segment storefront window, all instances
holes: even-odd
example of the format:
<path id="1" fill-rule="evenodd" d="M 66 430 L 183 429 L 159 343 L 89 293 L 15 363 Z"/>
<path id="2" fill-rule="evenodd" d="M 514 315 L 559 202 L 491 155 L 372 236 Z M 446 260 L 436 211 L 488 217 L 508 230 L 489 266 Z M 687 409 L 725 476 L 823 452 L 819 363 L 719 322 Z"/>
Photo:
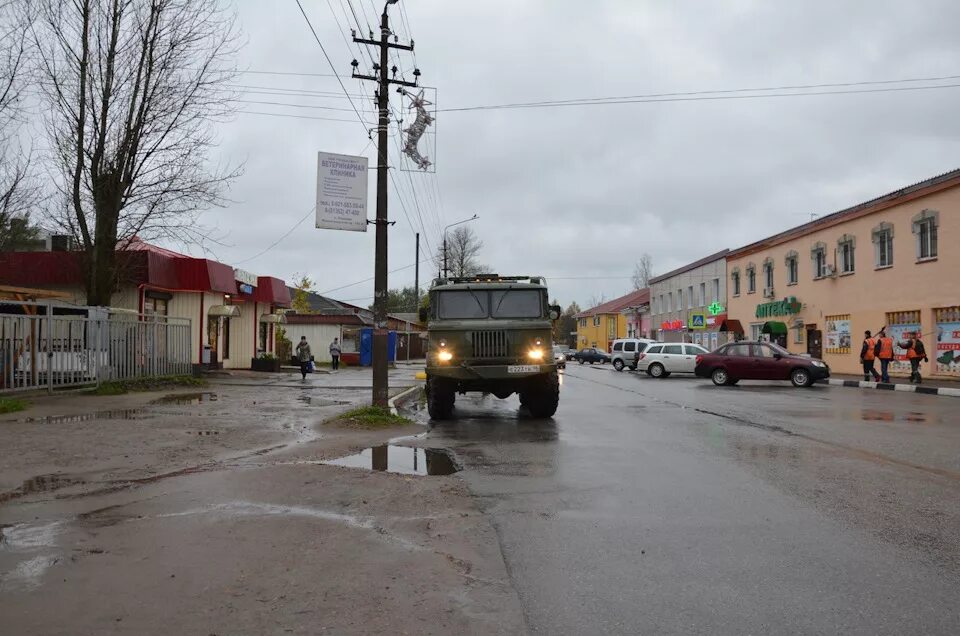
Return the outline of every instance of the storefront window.
<path id="1" fill-rule="evenodd" d="M 222 359 L 226 360 L 230 359 L 230 330 L 231 318 L 224 318 L 222 330 L 223 336 L 223 354 Z"/>
<path id="2" fill-rule="evenodd" d="M 837 315 L 833 316 L 826 316 L 826 327 L 824 347 L 828 353 L 843 354 L 850 353 L 852 342 L 851 322 L 850 315 Z"/>
<path id="3" fill-rule="evenodd" d="M 934 363 L 935 373 L 947 375 L 960 376 L 960 306 L 944 308 L 935 309 L 934 313 L 936 320 L 936 343 L 935 358 L 930 361 Z"/>
<path id="4" fill-rule="evenodd" d="M 270 324 L 262 322 L 259 325 L 258 352 L 266 352 L 268 348 L 268 336 Z"/>
<path id="5" fill-rule="evenodd" d="M 895 359 L 890 368 L 895 371 L 902 372 L 910 372 L 910 367 L 905 350 L 898 347 L 899 343 L 904 342 L 910 338 L 909 334 L 922 333 L 921 314 L 919 310 L 891 312 L 886 314 L 887 322 L 886 334 L 893 339 Z"/>

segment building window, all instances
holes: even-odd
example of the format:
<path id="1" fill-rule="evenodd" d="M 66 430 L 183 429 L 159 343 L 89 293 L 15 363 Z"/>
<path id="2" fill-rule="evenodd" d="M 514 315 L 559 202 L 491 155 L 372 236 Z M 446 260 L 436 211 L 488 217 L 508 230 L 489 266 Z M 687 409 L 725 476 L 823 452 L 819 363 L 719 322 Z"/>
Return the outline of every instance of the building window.
<path id="1" fill-rule="evenodd" d="M 755 266 L 751 263 L 747 268 L 747 277 L 748 289 L 747 293 L 752 294 L 756 292 L 756 273 Z"/>
<path id="2" fill-rule="evenodd" d="M 672 292 L 667 294 L 667 301 L 665 309 L 665 313 L 670 313 L 673 309 L 673 296 Z"/>
<path id="3" fill-rule="evenodd" d="M 677 293 L 677 303 L 676 307 L 677 311 L 682 311 L 684 306 L 683 290 L 679 289 Z"/>
<path id="4" fill-rule="evenodd" d="M 872 230 L 872 238 L 875 248 L 875 266 L 877 269 L 893 267 L 893 226 L 888 223 L 882 223 Z"/>
<path id="5" fill-rule="evenodd" d="M 706 282 L 701 282 L 699 286 L 699 301 L 698 306 L 702 307 L 706 305 Z"/>
<path id="6" fill-rule="evenodd" d="M 838 242 L 838 251 L 840 270 L 842 274 L 849 274 L 855 272 L 855 237 L 845 234 Z"/>
<path id="7" fill-rule="evenodd" d="M 795 344 L 803 344 L 804 340 L 803 339 L 804 332 L 805 330 L 803 326 L 799 325 L 794 328 L 795 334 L 795 341 L 794 339 Z"/>
<path id="8" fill-rule="evenodd" d="M 593 326 L 595 327 L 599 327 L 601 323 L 601 319 L 600 316 L 594 316 L 593 319 Z"/>
<path id="9" fill-rule="evenodd" d="M 584 329 L 587 325 L 587 319 L 585 318 L 581 318 L 579 322 L 580 327 L 584 327 Z"/>
<path id="10" fill-rule="evenodd" d="M 935 259 L 938 254 L 938 222 L 939 212 L 929 210 L 925 210 L 913 218 L 913 231 L 916 237 L 917 247 L 917 261 Z"/>
<path id="11" fill-rule="evenodd" d="M 814 279 L 819 279 L 827 276 L 826 244 L 820 242 L 815 245 L 811 252 L 814 268 Z"/>
<path id="12" fill-rule="evenodd" d="M 617 337 L 617 317 L 608 317 L 607 323 L 608 331 L 608 337 L 612 339 Z"/>
<path id="13" fill-rule="evenodd" d="M 787 255 L 785 261 L 787 272 L 787 285 L 794 285 L 798 283 L 798 255 L 796 251 L 790 251 Z"/>
<path id="14" fill-rule="evenodd" d="M 694 306 L 694 288 L 691 284 L 688 288 L 687 294 L 688 302 L 687 308 L 691 310 Z"/>
<path id="15" fill-rule="evenodd" d="M 734 271 L 731 275 L 731 280 L 733 289 L 732 296 L 739 296 L 741 290 L 740 271 Z"/>
<path id="16" fill-rule="evenodd" d="M 772 296 L 773 294 L 774 283 L 773 260 L 769 258 L 764 263 L 763 267 L 764 271 L 764 291 L 766 296 Z"/>
<path id="17" fill-rule="evenodd" d="M 762 336 L 762 328 L 764 323 L 751 323 L 751 340 L 756 341 L 761 340 Z"/>
<path id="18" fill-rule="evenodd" d="M 712 282 L 713 283 L 712 302 L 718 302 L 720 294 L 720 278 L 714 278 Z"/>

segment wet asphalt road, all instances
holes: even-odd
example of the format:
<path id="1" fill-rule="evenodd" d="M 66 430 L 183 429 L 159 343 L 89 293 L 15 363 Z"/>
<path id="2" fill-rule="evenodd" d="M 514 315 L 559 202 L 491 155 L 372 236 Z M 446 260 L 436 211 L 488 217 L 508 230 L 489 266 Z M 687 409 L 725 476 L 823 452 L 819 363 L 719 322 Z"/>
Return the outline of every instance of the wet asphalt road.
<path id="1" fill-rule="evenodd" d="M 453 448 L 466 464 L 463 476 L 495 526 L 512 580 L 522 601 L 529 632 L 547 634 L 624 633 L 757 633 L 957 634 L 960 627 L 960 399 L 822 386 L 806 389 L 759 383 L 719 388 L 706 381 L 676 377 L 660 380 L 598 367 L 569 367 L 563 380 L 560 410 L 552 421 L 537 421 L 518 415 L 516 398 L 458 397 L 458 419 L 434 425 L 425 443 Z"/>

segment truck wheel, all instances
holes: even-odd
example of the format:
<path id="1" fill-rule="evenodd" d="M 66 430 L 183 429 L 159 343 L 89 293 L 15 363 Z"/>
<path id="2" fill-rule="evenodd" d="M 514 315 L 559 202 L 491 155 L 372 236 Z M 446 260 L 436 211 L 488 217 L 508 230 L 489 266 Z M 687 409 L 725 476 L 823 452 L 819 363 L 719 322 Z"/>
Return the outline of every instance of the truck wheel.
<path id="1" fill-rule="evenodd" d="M 428 378 L 426 389 L 428 412 L 431 418 L 437 420 L 442 420 L 449 419 L 453 410 L 456 396 L 454 383 L 436 378 Z"/>
<path id="2" fill-rule="evenodd" d="M 521 403 L 527 407 L 533 417 L 538 418 L 549 418 L 555 414 L 559 403 L 559 377 L 557 373 L 553 372 L 534 381 L 534 385 L 521 394 Z"/>

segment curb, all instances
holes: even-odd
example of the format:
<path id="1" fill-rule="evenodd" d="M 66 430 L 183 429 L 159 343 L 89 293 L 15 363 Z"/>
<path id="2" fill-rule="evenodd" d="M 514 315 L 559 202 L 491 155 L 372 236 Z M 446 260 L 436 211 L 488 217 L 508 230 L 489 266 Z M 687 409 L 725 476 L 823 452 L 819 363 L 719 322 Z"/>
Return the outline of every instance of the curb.
<path id="1" fill-rule="evenodd" d="M 406 389 L 392 398 L 388 400 L 388 406 L 392 415 L 398 415 L 397 402 L 402 400 L 421 388 L 421 385 L 417 384 Z"/>
<path id="2" fill-rule="evenodd" d="M 838 386 L 856 388 L 870 388 L 880 390 L 906 392 L 953 397 L 960 397 L 960 388 L 952 388 L 934 387 L 918 385 L 910 385 L 876 382 L 851 380 L 829 379 L 825 382 L 832 386 Z"/>

